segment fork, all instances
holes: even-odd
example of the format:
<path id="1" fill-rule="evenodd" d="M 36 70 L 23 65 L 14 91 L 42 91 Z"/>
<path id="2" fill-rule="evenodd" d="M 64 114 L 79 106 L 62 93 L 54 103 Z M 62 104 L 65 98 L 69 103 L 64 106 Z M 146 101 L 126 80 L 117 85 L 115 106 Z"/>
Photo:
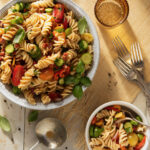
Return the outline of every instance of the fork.
<path id="1" fill-rule="evenodd" d="M 119 57 L 121 57 L 125 59 L 126 60 L 130 58 L 130 54 L 127 48 L 123 42 L 120 38 L 121 37 L 117 36 L 112 40 L 113 45 L 117 52 Z"/>
<path id="2" fill-rule="evenodd" d="M 135 43 L 131 45 L 131 59 L 132 63 L 134 66 L 141 74 L 143 76 L 144 63 L 141 50 L 140 45 L 139 43 Z"/>
<path id="3" fill-rule="evenodd" d="M 134 81 L 135 83 L 139 85 L 139 87 L 140 87 L 147 98 L 146 100 L 147 106 L 146 104 L 147 110 L 148 119 L 150 119 L 150 93 L 149 89 L 147 85 L 144 81 L 142 77 L 140 76 L 139 72 L 134 69 L 136 68 L 134 68 L 123 60 L 120 56 L 119 58 L 117 58 L 114 62 L 114 63 L 121 73 L 126 79 L 130 81 Z"/>

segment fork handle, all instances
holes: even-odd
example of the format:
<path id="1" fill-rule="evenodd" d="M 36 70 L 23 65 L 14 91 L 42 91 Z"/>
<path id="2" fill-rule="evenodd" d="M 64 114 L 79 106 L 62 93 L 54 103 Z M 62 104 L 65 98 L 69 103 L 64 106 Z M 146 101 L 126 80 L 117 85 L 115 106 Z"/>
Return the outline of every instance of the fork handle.
<path id="1" fill-rule="evenodd" d="M 148 120 L 150 121 L 150 92 L 149 88 L 142 77 L 141 76 L 137 71 L 137 78 L 136 82 L 142 90 L 146 97 L 146 111 Z"/>

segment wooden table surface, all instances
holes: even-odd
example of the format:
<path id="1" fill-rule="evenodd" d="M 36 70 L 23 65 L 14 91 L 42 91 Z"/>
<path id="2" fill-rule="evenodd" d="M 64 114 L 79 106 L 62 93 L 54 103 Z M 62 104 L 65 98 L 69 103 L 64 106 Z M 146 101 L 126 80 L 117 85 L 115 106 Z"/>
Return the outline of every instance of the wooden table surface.
<path id="1" fill-rule="evenodd" d="M 137 86 L 123 78 L 114 65 L 112 61 L 116 53 L 112 45 L 112 39 L 117 35 L 119 35 L 126 45 L 129 50 L 130 46 L 133 42 L 139 41 L 141 45 L 145 63 L 145 78 L 147 82 L 150 81 L 150 75 L 149 77 L 150 69 L 150 61 L 149 57 L 150 47 L 150 0 L 135 0 L 137 1 L 128 0 L 130 10 L 129 11 L 129 15 L 127 21 L 123 24 L 115 28 L 111 29 L 106 29 L 99 25 L 96 21 L 94 14 L 94 7 L 96 0 L 77 0 L 72 0 L 76 3 L 87 12 L 87 13 L 91 18 L 97 29 L 99 35 L 100 45 L 100 61 L 98 69 L 94 78 L 92 86 L 86 91 L 87 95 L 87 99 L 84 98 L 80 101 L 76 101 L 62 108 L 51 111 L 44 111 L 40 112 L 39 120 L 40 119 L 46 116 L 52 116 L 62 120 L 66 127 L 69 133 L 68 138 L 71 141 L 74 133 L 76 144 L 72 147 L 79 147 L 74 149 L 86 149 L 84 142 L 84 130 L 86 122 L 89 116 L 95 108 L 104 103 L 109 101 L 118 100 L 133 102 L 134 99 L 139 92 Z M 36 123 L 28 124 L 27 117 L 30 110 L 25 109 L 10 102 L 0 95 L 1 100 L 0 103 L 0 115 L 6 116 L 10 121 L 12 128 L 13 137 L 14 141 L 11 140 L 10 136 L 6 134 L 0 130 L 0 150 L 24 150 L 22 149 L 28 150 L 37 140 L 34 134 L 34 127 Z M 74 122 L 76 125 L 79 119 L 84 122 L 80 125 L 81 130 L 74 132 L 75 127 L 73 124 L 70 130 L 70 122 Z M 0 8 L 4 6 L 9 0 L 0 0 Z M 73 150 L 68 144 L 65 149 Z M 75 115 L 75 117 L 72 116 Z"/>

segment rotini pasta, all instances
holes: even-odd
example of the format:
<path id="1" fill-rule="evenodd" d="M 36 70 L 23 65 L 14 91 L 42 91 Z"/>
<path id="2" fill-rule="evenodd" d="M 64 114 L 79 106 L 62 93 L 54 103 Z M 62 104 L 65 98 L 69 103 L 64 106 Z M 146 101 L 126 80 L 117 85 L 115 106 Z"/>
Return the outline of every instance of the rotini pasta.
<path id="1" fill-rule="evenodd" d="M 22 92 L 29 103 L 35 105 L 40 100 L 36 101 L 37 97 L 41 98 L 41 101 L 44 105 L 53 102 L 57 102 L 62 100 L 73 93 L 74 96 L 79 99 L 81 98 L 83 94 L 82 89 L 85 85 L 80 81 L 88 78 L 86 76 L 88 72 L 86 68 L 91 69 L 93 60 L 92 42 L 93 36 L 89 33 L 88 28 L 85 28 L 82 34 L 82 36 L 78 27 L 79 22 L 83 19 L 86 21 L 84 18 L 76 18 L 74 12 L 69 10 L 62 3 L 56 2 L 52 0 L 41 0 L 34 2 L 28 3 L 18 2 L 12 6 L 8 10 L 8 14 L 1 20 L 0 31 L 1 29 L 0 36 L 1 40 L 0 47 L 0 52 L 2 56 L 0 60 L 0 78 L 1 82 L 11 85 L 12 90 L 14 94 L 18 94 Z M 67 82 L 70 78 L 75 80 L 71 82 Z M 75 92 L 79 89 L 82 92 Z M 85 57 L 89 55 L 89 60 Z M 90 41 L 89 43 L 88 37 L 90 37 Z"/>
<path id="2" fill-rule="evenodd" d="M 30 69 L 26 71 L 23 77 L 21 78 L 20 83 L 18 86 L 19 88 L 23 90 L 28 89 L 29 86 L 32 80 L 32 78 L 34 75 L 34 68 L 30 68 Z"/>

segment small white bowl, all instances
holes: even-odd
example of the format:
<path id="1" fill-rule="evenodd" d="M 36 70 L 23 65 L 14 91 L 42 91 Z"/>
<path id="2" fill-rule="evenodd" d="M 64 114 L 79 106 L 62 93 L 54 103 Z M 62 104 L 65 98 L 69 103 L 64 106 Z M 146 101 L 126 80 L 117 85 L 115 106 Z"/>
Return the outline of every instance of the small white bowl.
<path id="1" fill-rule="evenodd" d="M 119 101 L 111 101 L 113 102 L 109 102 L 102 105 L 97 108 L 91 115 L 87 123 L 85 133 L 86 142 L 89 150 L 93 150 L 92 149 L 89 144 L 89 128 L 91 124 L 91 122 L 95 115 L 100 111 L 106 107 L 113 105 L 119 105 L 124 106 L 132 110 L 139 115 L 142 119 L 144 123 L 148 124 L 148 122 L 145 116 L 141 110 L 132 104 L 127 102 Z M 147 128 L 145 135 L 146 133 L 147 139 L 146 137 L 146 142 L 144 146 L 141 150 L 150 150 L 148 149 L 149 147 L 149 143 L 150 143 L 148 139 L 149 139 L 150 134 L 150 130 L 148 129 Z"/>

